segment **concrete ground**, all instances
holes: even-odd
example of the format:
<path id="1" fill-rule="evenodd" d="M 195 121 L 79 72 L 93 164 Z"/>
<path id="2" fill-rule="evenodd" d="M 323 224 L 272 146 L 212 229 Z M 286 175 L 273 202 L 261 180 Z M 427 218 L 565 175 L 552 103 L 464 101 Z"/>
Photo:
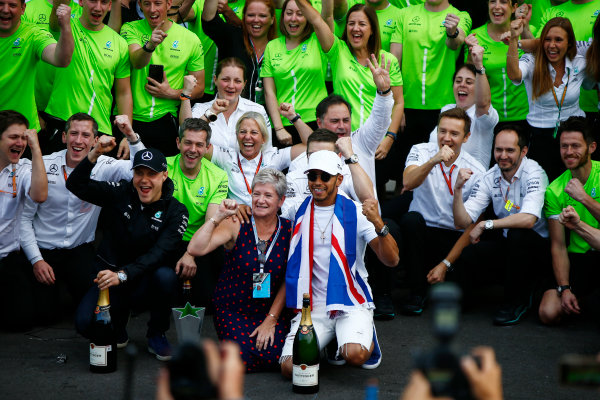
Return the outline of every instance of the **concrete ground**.
<path id="1" fill-rule="evenodd" d="M 597 323 L 590 316 L 571 321 L 560 327 L 550 328 L 541 326 L 534 314 L 530 314 L 520 325 L 511 327 L 493 327 L 490 320 L 498 297 L 483 295 L 477 306 L 462 316 L 461 329 L 454 343 L 462 354 L 475 345 L 486 344 L 494 347 L 503 372 L 504 395 L 506 399 L 600 399 L 598 391 L 559 386 L 558 361 L 561 355 L 567 353 L 594 354 L 600 352 L 600 337 Z M 125 382 L 125 352 L 119 351 L 119 371 L 106 375 L 91 374 L 88 370 L 88 342 L 76 334 L 68 317 L 56 325 L 19 334 L 0 333 L 0 399 L 118 399 L 123 397 Z M 431 334 L 431 309 L 419 317 L 398 316 L 392 321 L 376 322 L 378 334 L 383 353 L 383 361 L 379 368 L 370 371 L 346 366 L 334 367 L 322 361 L 320 373 L 320 392 L 316 395 L 308 396 L 294 395 L 291 390 L 291 383 L 282 379 L 277 372 L 246 375 L 245 390 L 246 399 L 291 398 L 364 399 L 364 387 L 367 380 L 374 377 L 379 380 L 379 399 L 399 399 L 413 365 L 412 355 L 416 348 L 429 349 L 436 343 Z M 139 350 L 135 365 L 133 391 L 135 399 L 154 399 L 155 377 L 162 363 L 146 352 L 145 327 L 148 313 L 132 318 L 128 328 L 131 341 Z M 216 338 L 212 317 L 207 317 L 203 329 L 203 337 Z M 176 342 L 176 333 L 172 330 L 167 334 L 172 343 Z M 63 354 L 68 360 L 64 364 L 56 361 Z"/>

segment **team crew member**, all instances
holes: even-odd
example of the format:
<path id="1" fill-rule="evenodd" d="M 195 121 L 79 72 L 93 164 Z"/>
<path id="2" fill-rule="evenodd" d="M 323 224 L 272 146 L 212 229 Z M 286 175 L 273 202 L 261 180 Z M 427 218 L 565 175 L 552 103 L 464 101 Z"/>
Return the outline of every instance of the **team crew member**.
<path id="1" fill-rule="evenodd" d="M 49 102 L 45 112 L 49 115 L 46 119 L 46 129 L 51 141 L 43 151 L 51 152 L 63 149 L 61 134 L 64 129 L 65 120 L 77 112 L 84 111 L 97 121 L 99 133 L 111 134 L 110 114 L 113 103 L 112 89 L 114 84 L 116 105 L 119 115 L 127 115 L 131 121 L 132 105 L 129 61 L 126 42 L 117 33 L 107 26 L 102 21 L 111 8 L 110 0 L 81 0 L 82 13 L 80 18 L 71 20 L 71 27 L 75 40 L 73 60 L 68 68 L 57 70 Z M 62 0 L 55 0 L 51 16 L 50 30 L 56 30 L 53 21 L 55 11 Z M 125 137 L 119 147 L 119 155 L 127 156 L 127 142 Z"/>
<path id="2" fill-rule="evenodd" d="M 116 182 L 101 182 L 90 179 L 90 175 L 100 155 L 109 152 L 115 145 L 114 141 L 106 143 L 102 141 L 100 146 L 96 146 L 78 165 L 67 180 L 67 188 L 81 199 L 104 208 L 103 216 L 111 223 L 103 232 L 103 237 L 95 263 L 97 273 L 94 284 L 85 295 L 77 310 L 75 323 L 77 331 L 88 338 L 94 310 L 100 289 L 110 289 L 111 313 L 117 339 L 117 346 L 124 347 L 129 340 L 126 327 L 130 309 L 139 310 L 150 308 L 150 318 L 147 331 L 148 351 L 162 361 L 171 359 L 171 348 L 165 336 L 170 324 L 171 310 L 178 288 L 177 277 L 171 263 L 187 226 L 188 212 L 184 205 L 172 197 L 173 183 L 167 176 L 166 158 L 158 150 L 149 149 L 138 152 L 133 161 L 133 179 Z"/>
<path id="3" fill-rule="evenodd" d="M 190 279 L 196 276 L 198 265 L 203 267 L 202 273 L 192 281 L 193 293 L 196 304 L 210 304 L 218 272 L 218 266 L 223 263 L 218 261 L 219 254 L 196 259 L 187 252 L 188 245 L 194 233 L 209 219 L 213 216 L 222 200 L 227 197 L 228 189 L 228 178 L 226 172 L 216 166 L 207 159 L 203 159 L 204 154 L 211 148 L 211 128 L 205 120 L 191 118 L 184 121 L 180 128 L 180 134 L 176 142 L 180 153 L 172 157 L 167 157 L 167 172 L 174 185 L 173 197 L 185 205 L 189 214 L 189 221 L 180 246 L 180 258 L 176 265 L 175 272 L 183 279 Z"/>
<path id="4" fill-rule="evenodd" d="M 468 288 L 476 276 L 480 276 L 494 267 L 504 271 L 505 304 L 499 309 L 494 318 L 495 325 L 510 325 L 518 323 L 531 306 L 533 285 L 537 282 L 537 265 L 545 265 L 549 248 L 547 223 L 542 214 L 544 195 L 548 182 L 547 176 L 537 162 L 527 158 L 527 136 L 524 129 L 516 125 L 506 127 L 496 135 L 494 149 L 494 156 L 497 164 L 479 178 L 465 202 L 462 193 L 464 184 L 472 179 L 471 174 L 464 170 L 460 170 L 454 188 L 453 212 L 455 225 L 460 228 L 466 228 L 477 220 L 491 202 L 496 218 L 478 222 L 470 233 L 470 238 L 473 245 L 466 248 L 461 255 L 460 271 L 458 271 L 463 288 Z M 490 231 L 495 229 L 503 230 L 503 235 L 492 236 Z M 481 263 L 485 259 L 486 266 L 482 272 Z"/>
<path id="5" fill-rule="evenodd" d="M 516 122 L 524 124 L 528 111 L 529 104 L 525 87 L 508 84 L 509 79 L 506 74 L 506 56 L 508 48 L 501 39 L 502 35 L 510 31 L 511 18 L 517 7 L 517 1 L 509 0 L 488 0 L 489 16 L 490 20 L 484 25 L 471 31 L 475 36 L 479 45 L 484 48 L 483 63 L 491 92 L 491 104 L 498 112 L 500 124 L 506 122 L 512 125 Z M 524 52 L 519 51 L 519 56 Z"/>
<path id="6" fill-rule="evenodd" d="M 184 76 L 191 73 L 198 82 L 190 95 L 191 99 L 201 98 L 204 90 L 204 57 L 200 40 L 191 32 L 167 18 L 167 13 L 172 1 L 156 0 L 144 0 L 139 3 L 145 19 L 124 24 L 120 32 L 128 45 L 132 69 L 131 85 L 134 102 L 133 111 L 133 126 L 148 147 L 159 149 L 167 156 L 175 155 L 177 151 L 175 144 L 177 136 L 177 113 L 184 82 Z M 162 65 L 163 71 L 161 76 L 151 75 L 150 65 Z"/>
<path id="7" fill-rule="evenodd" d="M 25 115 L 32 129 L 39 130 L 40 126 L 35 101 L 34 76 L 37 65 L 40 60 L 58 67 L 65 67 L 69 65 L 73 52 L 73 36 L 69 22 L 71 11 L 68 6 L 61 7 L 57 14 L 60 30 L 60 36 L 57 43 L 50 33 L 32 24 L 20 20 L 25 10 L 25 0 L 4 0 L 3 5 L 5 16 L 0 23 L 0 52 L 3 56 L 0 65 L 0 110 L 16 110 Z"/>
<path id="8" fill-rule="evenodd" d="M 592 248 L 596 250 L 600 250 L 600 229 L 594 228 L 582 221 L 574 207 L 569 205 L 570 206 L 565 207 L 559 216 L 559 222 L 567 228 L 580 235 L 582 239 L 589 243 Z"/>
<path id="9" fill-rule="evenodd" d="M 522 31 L 523 23 L 519 18 L 511 23 L 511 33 L 507 58 L 507 75 L 515 85 L 525 84 L 529 102 L 529 112 L 526 118 L 531 130 L 530 157 L 538 161 L 551 180 L 556 178 L 563 169 L 558 154 L 556 132 L 559 122 L 565 120 L 571 116 L 586 116 L 579 106 L 580 89 L 585 77 L 585 58 L 577 53 L 575 39 L 571 23 L 567 18 L 557 17 L 550 20 L 542 30 L 539 41 L 536 45 L 534 54 L 526 54 L 519 60 L 517 50 L 519 37 Z"/>
<path id="10" fill-rule="evenodd" d="M 462 233 L 455 228 L 452 207 L 454 194 L 453 183 L 457 181 L 459 170 L 464 169 L 471 173 L 472 177 L 465 185 L 462 195 L 464 201 L 468 197 L 474 185 L 485 169 L 480 163 L 462 148 L 469 138 L 471 120 L 464 110 L 458 107 L 441 113 L 439 117 L 437 143 L 424 143 L 413 146 L 407 158 L 403 177 L 404 189 L 413 191 L 413 199 L 410 205 L 409 212 L 402 217 L 401 224 L 404 245 L 407 258 L 406 264 L 410 291 L 409 297 L 402 306 L 402 312 L 411 315 L 420 315 L 425 307 L 427 295 L 427 276 L 431 265 L 437 265 L 443 259 Z"/>
<path id="11" fill-rule="evenodd" d="M 277 140 L 282 145 L 287 145 L 300 143 L 301 139 L 292 122 L 286 118 L 282 121 L 279 111 L 279 104 L 284 103 L 291 103 L 297 112 L 292 119 L 300 118 L 313 129 L 317 128 L 315 109 L 318 103 L 327 96 L 325 81 L 327 70 L 327 59 L 321 49 L 316 35 L 297 5 L 295 0 L 287 0 L 283 2 L 282 13 L 282 22 L 279 27 L 281 36 L 269 42 L 265 51 L 265 56 L 261 73 L 264 85 L 266 105 L 272 120 Z"/>
<path id="12" fill-rule="evenodd" d="M 293 309 L 301 309 L 303 293 L 311 293 L 312 321 L 322 349 L 332 340 L 337 340 L 338 347 L 336 353 L 337 360 L 368 369 L 377 368 L 381 362 L 382 356 L 373 322 L 373 304 L 363 257 L 367 244 L 387 267 L 394 267 L 399 263 L 398 247 L 379 214 L 376 199 L 368 199 L 361 205 L 338 193 L 338 188 L 343 180 L 341 160 L 335 152 L 324 150 L 313 153 L 309 159 L 307 170 L 311 195 L 302 204 L 297 212 L 294 231 L 291 241 L 286 274 L 286 306 Z M 292 376 L 292 350 L 294 338 L 302 316 L 299 312 L 292 321 L 280 359 L 282 374 L 287 377 Z M 350 274 L 343 274 L 344 267 L 350 269 Z"/>
<path id="13" fill-rule="evenodd" d="M 403 155 L 408 153 L 412 145 L 427 141 L 429 132 L 434 128 L 440 108 L 452 102 L 452 92 L 450 86 L 440 85 L 440 82 L 450 82 L 454 72 L 454 66 L 459 54 L 459 49 L 471 28 L 471 19 L 466 12 L 462 12 L 450 5 L 448 0 L 427 0 L 423 3 L 402 9 L 396 25 L 397 29 L 392 37 L 390 50 L 397 58 L 400 64 L 403 78 L 406 83 L 404 101 L 406 125 L 403 136 L 404 149 L 401 149 L 400 159 L 404 159 Z"/>
<path id="14" fill-rule="evenodd" d="M 2 317 L 0 322 L 6 329 L 29 329 L 32 324 L 32 315 L 21 313 L 21 306 L 18 302 L 19 296 L 22 286 L 26 285 L 26 279 L 19 255 L 20 219 L 26 198 L 39 203 L 43 202 L 47 199 L 48 185 L 36 131 L 32 129 L 28 129 L 29 123 L 23 114 L 13 111 L 0 111 L 0 189 L 0 255 L 0 272 L 2 276 L 0 283 L 0 310 Z M 20 158 L 28 144 L 31 149 L 32 161 Z"/>
<path id="15" fill-rule="evenodd" d="M 598 228 L 600 219 L 600 163 L 591 159 L 591 154 L 597 148 L 584 119 L 579 117 L 571 117 L 559 127 L 558 136 L 560 143 L 560 154 L 567 170 L 549 185 L 546 191 L 544 211 L 548 219 L 554 279 L 549 282 L 540 304 L 539 315 L 543 324 L 552 324 L 560 322 L 565 315 L 572 315 L 581 313 L 580 300 L 589 293 L 597 288 L 597 283 L 600 278 L 597 267 L 600 262 L 598 252 L 592 251 L 589 243 L 574 230 L 567 233 L 559 217 L 564 208 L 572 206 L 582 221 L 593 228 Z"/>
<path id="16" fill-rule="evenodd" d="M 575 39 L 580 42 L 587 42 L 592 40 L 593 26 L 599 14 L 600 8 L 600 1 L 596 0 L 570 0 L 551 8 L 547 9 L 540 21 L 539 33 L 546 23 L 551 19 L 558 16 L 569 19 L 572 22 Z M 589 118 L 598 118 L 598 95 L 596 90 L 589 90 L 581 89 L 579 105 Z"/>
<path id="17" fill-rule="evenodd" d="M 82 201 L 66 189 L 65 184 L 68 176 L 98 141 L 98 127 L 96 121 L 87 114 L 77 113 L 67 120 L 66 131 L 61 134 L 67 149 L 43 157 L 48 181 L 48 200 L 40 204 L 30 199 L 26 199 L 23 213 L 20 219 L 21 238 L 20 243 L 27 259 L 32 267 L 27 269 L 31 284 L 22 288 L 22 296 L 30 296 L 35 302 L 25 301 L 23 306 L 32 305 L 32 309 L 23 308 L 22 312 L 35 315 L 41 324 L 53 322 L 61 313 L 60 307 L 54 307 L 42 314 L 35 312 L 48 304 L 57 304 L 58 294 L 56 280 L 64 281 L 76 305 L 90 287 L 94 252 L 93 244 L 100 208 L 89 203 Z M 131 160 L 118 161 L 102 155 L 92 171 L 91 179 L 117 181 L 123 179 L 131 179 Z M 144 147 L 134 132 L 126 116 L 117 116 L 116 123 L 130 142 L 131 156 Z M 104 140 L 115 140 L 107 136 Z"/>
<path id="18" fill-rule="evenodd" d="M 475 158 L 485 167 L 490 165 L 491 154 L 494 137 L 494 128 L 498 122 L 498 113 L 491 104 L 490 88 L 483 62 L 483 56 L 484 48 L 477 44 L 477 40 L 474 35 L 469 35 L 465 41 L 469 48 L 469 54 L 473 64 L 465 64 L 456 71 L 453 81 L 453 91 L 456 104 L 447 104 L 442 108 L 442 112 L 452 108 L 459 107 L 466 111 L 471 120 L 471 132 L 468 142 L 461 148 Z M 430 135 L 429 141 L 435 143 L 437 139 L 437 126 Z"/>
<path id="19" fill-rule="evenodd" d="M 396 25 L 399 18 L 400 9 L 396 6 L 391 4 L 388 0 L 367 0 L 365 4 L 375 10 L 377 16 L 381 41 L 381 48 L 388 52 L 390 51 L 391 39 L 393 34 L 397 29 Z"/>
<path id="20" fill-rule="evenodd" d="M 52 88 L 55 72 L 55 67 L 47 63 L 38 63 L 36 67 L 35 90 L 35 96 L 36 106 L 38 110 L 44 110 L 47 105 Z M 50 31 L 49 22 L 53 4 L 53 0 L 31 0 L 26 3 L 25 13 L 22 18 L 22 22 L 28 22 L 34 24 L 45 31 Z M 79 18 L 81 15 L 81 8 L 77 2 L 71 0 L 69 6 L 71 9 L 71 18 Z"/>

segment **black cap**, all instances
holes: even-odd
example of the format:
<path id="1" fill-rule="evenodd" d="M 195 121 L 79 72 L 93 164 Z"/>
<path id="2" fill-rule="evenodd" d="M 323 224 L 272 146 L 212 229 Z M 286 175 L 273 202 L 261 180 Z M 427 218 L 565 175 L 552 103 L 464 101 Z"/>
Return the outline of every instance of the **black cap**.
<path id="1" fill-rule="evenodd" d="M 147 167 L 157 172 L 162 172 L 167 171 L 167 165 L 165 156 L 158 150 L 150 148 L 151 149 L 145 149 L 137 152 L 134 157 L 132 169 L 142 166 Z"/>

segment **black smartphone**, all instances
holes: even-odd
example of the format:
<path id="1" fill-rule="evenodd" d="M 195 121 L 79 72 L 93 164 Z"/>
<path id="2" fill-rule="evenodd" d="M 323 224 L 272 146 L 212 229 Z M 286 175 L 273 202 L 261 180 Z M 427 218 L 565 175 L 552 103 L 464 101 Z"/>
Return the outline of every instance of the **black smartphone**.
<path id="1" fill-rule="evenodd" d="M 600 387 L 600 360 L 594 355 L 566 354 L 560 358 L 560 372 L 561 384 L 571 386 Z"/>
<path id="2" fill-rule="evenodd" d="M 163 81 L 164 71 L 164 65 L 150 64 L 149 67 L 149 74 L 148 76 L 153 79 L 160 83 L 164 82 Z"/>

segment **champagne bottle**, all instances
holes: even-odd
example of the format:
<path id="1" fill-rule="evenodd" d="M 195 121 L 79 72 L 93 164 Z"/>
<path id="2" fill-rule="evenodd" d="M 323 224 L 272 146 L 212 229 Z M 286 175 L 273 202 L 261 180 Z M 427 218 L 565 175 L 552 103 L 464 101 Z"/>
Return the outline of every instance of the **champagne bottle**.
<path id="1" fill-rule="evenodd" d="M 116 337 L 110 314 L 110 306 L 108 289 L 102 289 L 99 295 L 97 305 L 94 313 L 90 338 L 90 372 L 105 373 L 114 372 L 117 367 L 117 354 Z"/>
<path id="2" fill-rule="evenodd" d="M 318 392 L 319 388 L 319 381 L 318 376 L 320 357 L 320 349 L 318 339 L 312 323 L 310 308 L 310 296 L 306 292 L 303 296 L 303 304 L 301 321 L 293 343 L 293 371 L 292 375 L 293 391 L 297 393 L 309 394 Z"/>
<path id="3" fill-rule="evenodd" d="M 192 296 L 191 292 L 192 288 L 191 282 L 189 279 L 184 281 L 183 286 L 183 299 L 184 307 L 188 302 L 191 306 L 193 304 L 192 301 Z"/>

